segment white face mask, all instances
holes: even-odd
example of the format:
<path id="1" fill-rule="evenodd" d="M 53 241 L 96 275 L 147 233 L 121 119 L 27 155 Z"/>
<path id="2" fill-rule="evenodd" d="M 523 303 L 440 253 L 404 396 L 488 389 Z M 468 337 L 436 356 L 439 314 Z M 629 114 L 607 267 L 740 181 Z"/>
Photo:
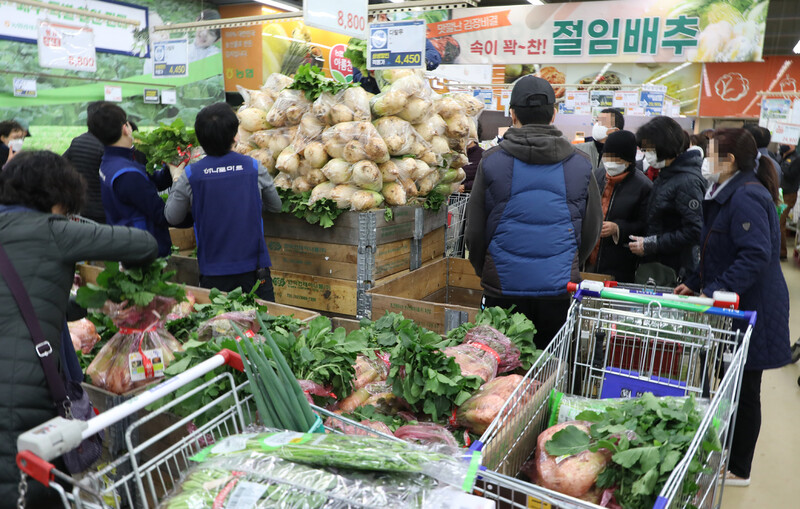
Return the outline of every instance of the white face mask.
<path id="1" fill-rule="evenodd" d="M 655 151 L 651 150 L 645 150 L 644 153 L 644 159 L 647 164 L 651 167 L 658 169 L 664 168 L 666 162 L 662 160 L 659 161 Z"/>
<path id="2" fill-rule="evenodd" d="M 22 148 L 24 140 L 23 138 L 16 138 L 18 139 L 13 139 L 9 140 L 8 145 L 10 149 L 14 152 L 19 152 Z"/>
<path id="3" fill-rule="evenodd" d="M 704 158 L 702 163 L 701 170 L 702 175 L 709 183 L 713 184 L 719 182 L 720 174 L 718 173 L 713 173 L 711 167 L 710 162 L 708 158 Z"/>
<path id="4" fill-rule="evenodd" d="M 608 134 L 608 128 L 600 124 L 594 124 L 592 128 L 592 136 L 594 140 L 601 142 L 607 138 Z"/>
<path id="5" fill-rule="evenodd" d="M 604 161 L 603 164 L 609 176 L 616 176 L 622 174 L 626 170 L 628 166 L 626 163 L 609 161 Z"/>

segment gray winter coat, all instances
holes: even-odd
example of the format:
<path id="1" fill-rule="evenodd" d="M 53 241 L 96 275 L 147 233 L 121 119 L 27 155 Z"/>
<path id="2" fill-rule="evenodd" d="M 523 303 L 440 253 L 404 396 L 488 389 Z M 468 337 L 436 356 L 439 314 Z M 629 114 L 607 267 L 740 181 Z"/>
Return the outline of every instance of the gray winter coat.
<path id="1" fill-rule="evenodd" d="M 53 352 L 60 352 L 62 329 L 76 262 L 84 260 L 110 260 L 133 264 L 151 261 L 156 257 L 157 243 L 149 233 L 135 228 L 94 225 L 69 221 L 63 216 L 44 213 L 17 206 L 0 206 L 0 242 L 8 254 L 28 293 L 46 339 L 51 344 Z M 28 331 L 17 305 L 4 279 L 0 278 L 0 340 L 3 346 L 0 361 L 0 469 L 0 508 L 15 508 L 20 474 L 15 462 L 17 436 L 55 416 L 56 412 Z M 35 482 L 29 482 L 28 507 L 51 507 L 44 499 L 49 492 Z"/>

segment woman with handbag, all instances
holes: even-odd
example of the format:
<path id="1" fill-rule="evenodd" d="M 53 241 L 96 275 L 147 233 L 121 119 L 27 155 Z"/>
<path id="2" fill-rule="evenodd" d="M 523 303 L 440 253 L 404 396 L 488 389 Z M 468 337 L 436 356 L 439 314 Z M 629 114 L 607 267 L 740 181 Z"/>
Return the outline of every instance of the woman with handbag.
<path id="1" fill-rule="evenodd" d="M 5 166 L 0 175 L 0 261 L 3 276 L 0 284 L 0 334 L 3 354 L 0 358 L 0 447 L 0 508 L 17 507 L 20 472 L 15 464 L 17 435 L 58 415 L 53 386 L 57 386 L 73 400 L 80 389 L 66 382 L 61 358 L 61 334 L 77 260 L 109 260 L 132 264 L 147 263 L 157 255 L 157 243 L 150 234 L 141 229 L 81 223 L 68 220 L 64 215 L 80 211 L 85 195 L 85 183 L 64 158 L 49 151 L 22 152 Z M 45 508 L 54 506 L 53 491 L 31 481 L 27 493 L 27 507 Z M 60 380 L 48 376 L 48 362 Z M 40 331 L 42 337 L 34 340 L 31 330 Z"/>
<path id="2" fill-rule="evenodd" d="M 636 134 L 637 142 L 644 153 L 647 166 L 660 169 L 650 194 L 646 218 L 647 228 L 645 236 L 630 236 L 629 249 L 635 254 L 643 258 L 636 274 L 636 283 L 645 283 L 651 278 L 659 286 L 674 286 L 694 271 L 697 259 L 697 253 L 703 221 L 701 206 L 706 185 L 701 172 L 703 156 L 697 151 L 688 149 L 688 137 L 678 123 L 669 117 L 659 116 L 640 127 Z"/>
<path id="3" fill-rule="evenodd" d="M 708 296 L 719 290 L 734 292 L 740 295 L 739 309 L 757 312 L 757 320 L 752 335 L 741 386 L 726 483 L 737 486 L 747 486 L 750 481 L 750 471 L 761 423 L 760 391 L 763 370 L 783 367 L 791 362 L 789 330 L 789 294 L 780 264 L 781 231 L 776 206 L 778 199 L 778 180 L 768 158 L 759 154 L 753 136 L 743 129 L 719 129 L 710 141 L 707 178 L 711 185 L 705 196 L 703 206 L 705 219 L 701 240 L 702 249 L 699 270 L 674 290 L 679 295 L 701 294 Z M 740 330 L 745 330 L 747 324 L 741 324 Z"/>

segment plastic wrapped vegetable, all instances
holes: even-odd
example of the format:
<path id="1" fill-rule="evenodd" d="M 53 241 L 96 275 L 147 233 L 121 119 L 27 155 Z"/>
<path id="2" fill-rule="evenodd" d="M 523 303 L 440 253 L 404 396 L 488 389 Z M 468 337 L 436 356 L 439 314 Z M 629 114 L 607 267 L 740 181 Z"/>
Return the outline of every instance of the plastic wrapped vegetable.
<path id="1" fill-rule="evenodd" d="M 452 98 L 462 106 L 464 113 L 470 117 L 475 117 L 481 113 L 485 106 L 483 102 L 476 97 L 470 94 L 458 93 L 460 94 L 454 94 Z"/>
<path id="2" fill-rule="evenodd" d="M 271 176 L 272 175 L 276 174 L 278 170 L 275 166 L 276 160 L 275 156 L 271 150 L 264 148 L 259 148 L 251 151 L 245 154 L 255 159 L 270 172 Z"/>
<path id="3" fill-rule="evenodd" d="M 174 352 L 183 350 L 180 343 L 165 329 L 163 319 L 175 305 L 175 299 L 155 296 L 149 305 L 142 307 L 107 303 L 103 310 L 112 320 L 119 330 L 103 347 L 87 369 L 87 375 L 91 377 L 93 385 L 118 394 L 122 394 L 140 386 L 146 385 L 163 376 L 163 371 L 174 358 Z"/>
<path id="4" fill-rule="evenodd" d="M 309 204 L 313 204 L 317 201 L 324 199 L 331 199 L 331 195 L 337 184 L 330 182 L 324 182 L 315 186 L 312 190 L 311 195 L 309 200 Z"/>
<path id="5" fill-rule="evenodd" d="M 84 354 L 89 354 L 94 346 L 100 338 L 93 323 L 87 319 L 84 318 L 76 321 L 68 322 L 68 327 L 74 349 L 80 351 Z"/>
<path id="6" fill-rule="evenodd" d="M 335 184 L 342 184 L 349 183 L 352 176 L 352 165 L 348 162 L 342 159 L 335 158 L 329 161 L 324 166 L 321 171 L 329 181 Z"/>
<path id="7" fill-rule="evenodd" d="M 374 382 L 385 381 L 388 375 L 389 367 L 385 361 L 378 357 L 370 358 L 359 354 L 356 359 L 355 370 L 354 389 L 358 390 Z"/>
<path id="8" fill-rule="evenodd" d="M 438 424 L 423 422 L 423 423 L 404 425 L 397 429 L 394 434 L 394 436 L 410 442 L 426 445 L 440 444 L 457 448 L 458 444 L 452 434 L 444 427 Z"/>
<path id="9" fill-rule="evenodd" d="M 237 85 L 237 89 L 243 99 L 243 105 L 247 108 L 255 108 L 260 109 L 266 112 L 273 106 L 275 99 L 275 94 L 270 91 L 245 89 L 243 86 Z"/>
<path id="10" fill-rule="evenodd" d="M 358 121 L 367 121 L 371 120 L 369 96 L 367 92 L 361 87 L 350 87 L 334 95 L 326 92 L 320 95 L 314 103 L 312 107 L 312 111 L 316 118 L 327 125 L 333 125 L 345 122 Z"/>
<path id="11" fill-rule="evenodd" d="M 300 157 L 295 149 L 292 145 L 290 145 L 281 151 L 276 160 L 275 165 L 276 169 L 293 177 L 294 178 L 300 175 L 299 171 L 300 169 Z"/>
<path id="12" fill-rule="evenodd" d="M 278 73 L 273 73 L 268 76 L 261 88 L 262 91 L 270 91 L 276 98 L 278 94 L 293 83 L 293 79 L 291 77 Z"/>
<path id="13" fill-rule="evenodd" d="M 310 113 L 304 114 L 292 140 L 292 144 L 298 152 L 303 152 L 310 143 L 321 140 L 320 139 L 325 126 Z"/>
<path id="14" fill-rule="evenodd" d="M 557 457 L 547 453 L 546 444 L 550 441 L 554 434 L 569 426 L 573 426 L 588 435 L 592 423 L 584 421 L 572 421 L 550 427 L 539 435 L 535 453 L 535 461 L 536 483 L 546 488 L 574 497 L 581 497 L 587 494 L 595 485 L 598 476 L 606 467 L 611 459 L 611 453 L 606 449 L 601 449 L 596 452 L 586 450 L 578 454 L 565 457 Z"/>
<path id="15" fill-rule="evenodd" d="M 274 184 L 276 188 L 285 189 L 291 189 L 293 179 L 290 175 L 281 172 L 276 175 L 274 179 Z"/>
<path id="16" fill-rule="evenodd" d="M 343 433 L 350 435 L 359 435 L 374 436 L 374 434 L 366 430 L 345 423 L 341 420 L 329 417 L 325 422 L 325 426 L 334 429 L 339 430 Z M 383 433 L 391 436 L 393 431 L 384 423 L 377 421 L 372 421 L 364 419 L 358 423 L 377 432 Z"/>
<path id="17" fill-rule="evenodd" d="M 338 208 L 343 209 L 347 209 L 351 208 L 351 201 L 353 194 L 360 190 L 357 188 L 348 184 L 342 184 L 337 186 L 331 191 L 330 198 L 336 202 Z"/>
<path id="18" fill-rule="evenodd" d="M 382 137 L 391 156 L 414 155 L 420 156 L 431 147 L 414 129 L 410 123 L 396 116 L 389 116 L 378 119 L 374 123 L 375 127 L 380 135 Z"/>
<path id="19" fill-rule="evenodd" d="M 205 322 L 198 327 L 198 340 L 203 341 L 207 341 L 213 338 L 222 337 L 235 337 L 236 335 L 232 326 L 231 322 L 235 323 L 242 331 L 247 331 L 258 332 L 260 328 L 257 317 L 257 312 L 255 309 L 246 311 L 233 311 L 219 315 Z"/>
<path id="20" fill-rule="evenodd" d="M 262 109 L 251 107 L 240 108 L 237 113 L 240 122 L 240 126 L 247 131 L 252 132 L 268 129 L 272 126 L 270 124 L 267 120 L 267 112 Z"/>
<path id="21" fill-rule="evenodd" d="M 494 352 L 479 348 L 475 345 L 469 345 L 464 344 L 443 349 L 443 353 L 448 356 L 454 358 L 459 365 L 464 376 L 478 376 L 485 382 L 492 380 L 497 374 L 497 368 L 499 361 L 499 356 Z"/>
<path id="22" fill-rule="evenodd" d="M 353 163 L 366 159 L 377 163 L 381 163 L 389 160 L 389 153 L 385 143 L 376 129 L 370 122 L 347 122 L 332 126 L 324 131 L 322 135 L 322 140 L 329 155 L 334 158 L 341 158 Z"/>
<path id="23" fill-rule="evenodd" d="M 169 322 L 183 318 L 193 313 L 196 300 L 194 294 L 187 290 L 186 293 L 186 300 L 178 303 L 174 306 L 164 321 Z"/>
<path id="24" fill-rule="evenodd" d="M 368 384 L 353 393 L 339 403 L 338 410 L 347 413 L 351 413 L 357 408 L 366 405 L 371 405 L 380 410 L 392 409 L 400 405 L 400 401 L 392 392 L 391 384 L 382 381 Z"/>
<path id="25" fill-rule="evenodd" d="M 394 206 L 402 206 L 407 204 L 408 198 L 404 188 L 399 182 L 388 182 L 383 185 L 382 193 L 387 204 Z"/>
<path id="26" fill-rule="evenodd" d="M 363 160 L 356 163 L 352 166 L 351 183 L 363 189 L 373 191 L 381 191 L 383 184 L 381 172 L 378 167 L 374 162 L 367 160 Z"/>
<path id="27" fill-rule="evenodd" d="M 439 98 L 434 103 L 438 115 L 446 121 L 451 118 L 460 115 L 466 115 L 463 106 L 451 96 L 444 96 Z"/>
<path id="28" fill-rule="evenodd" d="M 477 392 L 458 408 L 456 416 L 456 424 L 478 434 L 483 434 L 496 417 L 510 396 L 524 378 L 518 375 L 509 375 L 496 378 L 482 385 Z"/>
<path id="29" fill-rule="evenodd" d="M 411 97 L 407 100 L 404 108 L 398 114 L 399 117 L 413 124 L 423 122 L 428 118 L 434 114 L 432 108 L 433 104 L 431 100 L 426 97 L 418 97 Z"/>
<path id="30" fill-rule="evenodd" d="M 463 344 L 479 344 L 484 345 L 496 353 L 500 359 L 498 366 L 498 373 L 503 373 L 511 371 L 521 366 L 520 357 L 520 351 L 510 339 L 498 330 L 488 325 L 479 325 L 469 330 L 464 338 Z"/>
<path id="31" fill-rule="evenodd" d="M 350 198 L 351 206 L 352 209 L 358 211 L 368 210 L 380 207 L 384 201 L 384 197 L 378 192 L 365 190 L 359 190 L 354 192 Z"/>
<path id="32" fill-rule="evenodd" d="M 439 114 L 434 114 L 423 123 L 416 124 L 413 126 L 420 136 L 427 141 L 431 141 L 436 136 L 444 136 L 446 129 L 446 122 Z"/>
<path id="33" fill-rule="evenodd" d="M 251 138 L 251 143 L 253 143 L 260 148 L 267 148 L 274 154 L 280 154 L 280 152 L 290 145 L 293 137 L 289 128 L 281 128 L 279 129 L 271 129 L 255 132 Z"/>
<path id="34" fill-rule="evenodd" d="M 283 89 L 276 99 L 274 104 L 266 116 L 266 121 L 271 125 L 275 127 L 293 126 L 299 124 L 304 114 L 309 111 L 311 107 L 311 103 L 307 100 L 303 91 L 299 90 Z"/>
<path id="35" fill-rule="evenodd" d="M 427 196 L 434 188 L 437 184 L 439 180 L 439 176 L 437 172 L 432 171 L 424 177 L 416 181 L 416 185 L 418 189 L 418 194 L 421 196 Z"/>
<path id="36" fill-rule="evenodd" d="M 330 158 L 325 150 L 324 145 L 320 142 L 316 141 L 308 144 L 305 148 L 303 153 L 305 160 L 307 160 L 312 167 L 319 169 L 323 168 Z"/>

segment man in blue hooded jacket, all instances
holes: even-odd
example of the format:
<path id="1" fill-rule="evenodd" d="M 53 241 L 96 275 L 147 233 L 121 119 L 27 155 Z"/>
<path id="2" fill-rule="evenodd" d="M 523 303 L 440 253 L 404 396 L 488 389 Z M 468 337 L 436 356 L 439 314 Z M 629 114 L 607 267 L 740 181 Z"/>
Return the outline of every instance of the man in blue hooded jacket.
<path id="1" fill-rule="evenodd" d="M 133 142 L 133 130 L 123 109 L 111 102 L 104 102 L 97 107 L 88 119 L 89 131 L 102 142 L 105 147 L 99 170 L 101 185 L 101 196 L 107 224 L 135 227 L 149 232 L 157 239 L 159 257 L 169 256 L 172 244 L 168 224 L 164 215 L 164 202 L 159 195 L 159 190 L 167 189 L 183 170 L 183 166 L 164 168 L 149 176 L 144 165 L 135 160 Z"/>
<path id="2" fill-rule="evenodd" d="M 602 221 L 601 198 L 588 156 L 574 147 L 552 123 L 555 117 L 555 95 L 551 85 L 544 79 L 530 75 L 520 79 L 515 83 L 510 100 L 512 123 L 499 145 L 485 152 L 478 169 L 467 209 L 466 239 L 470 259 L 484 290 L 483 305 L 507 308 L 513 305 L 533 321 L 538 331 L 535 339 L 536 347 L 545 348 L 564 323 L 569 306 L 568 282 L 580 282 L 580 268 L 591 253 L 599 237 Z"/>

